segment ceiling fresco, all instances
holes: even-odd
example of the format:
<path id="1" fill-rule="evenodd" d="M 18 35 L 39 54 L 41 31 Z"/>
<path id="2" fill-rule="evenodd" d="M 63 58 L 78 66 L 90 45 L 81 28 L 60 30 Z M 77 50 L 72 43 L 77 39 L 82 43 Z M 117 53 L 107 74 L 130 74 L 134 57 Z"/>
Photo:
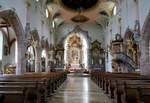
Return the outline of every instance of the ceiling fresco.
<path id="1" fill-rule="evenodd" d="M 107 21 L 113 13 L 113 9 L 115 5 L 115 2 L 111 0 L 48 0 L 47 3 L 47 7 L 52 18 L 55 22 L 57 26 L 58 25 L 61 24 L 65 22 L 68 23 L 69 22 L 74 23 L 88 23 L 95 22 L 102 25 L 107 23 L 104 22 Z"/>

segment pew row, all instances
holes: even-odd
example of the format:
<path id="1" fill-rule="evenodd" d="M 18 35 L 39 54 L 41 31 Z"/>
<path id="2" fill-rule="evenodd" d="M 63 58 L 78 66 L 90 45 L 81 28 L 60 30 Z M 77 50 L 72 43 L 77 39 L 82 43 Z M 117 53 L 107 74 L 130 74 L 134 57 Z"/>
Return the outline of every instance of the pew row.
<path id="1" fill-rule="evenodd" d="M 146 77 L 137 73 L 115 73 L 101 72 L 97 72 L 93 71 L 92 73 L 91 71 L 91 79 L 101 88 L 102 88 L 107 95 L 116 103 L 149 103 L 150 99 L 150 78 L 148 77 Z"/>
<path id="2" fill-rule="evenodd" d="M 65 72 L 52 72 L 48 73 L 33 73 L 21 75 L 17 75 L 1 76 L 0 79 L 0 103 L 47 103 L 47 97 L 51 96 L 60 85 L 66 80 L 67 76 Z"/>

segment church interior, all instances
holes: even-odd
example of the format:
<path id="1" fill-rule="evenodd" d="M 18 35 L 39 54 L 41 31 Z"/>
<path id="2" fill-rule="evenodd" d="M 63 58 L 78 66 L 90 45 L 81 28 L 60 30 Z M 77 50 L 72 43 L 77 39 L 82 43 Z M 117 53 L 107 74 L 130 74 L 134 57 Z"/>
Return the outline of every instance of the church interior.
<path id="1" fill-rule="evenodd" d="M 150 0 L 0 0 L 0 103 L 150 103 Z"/>

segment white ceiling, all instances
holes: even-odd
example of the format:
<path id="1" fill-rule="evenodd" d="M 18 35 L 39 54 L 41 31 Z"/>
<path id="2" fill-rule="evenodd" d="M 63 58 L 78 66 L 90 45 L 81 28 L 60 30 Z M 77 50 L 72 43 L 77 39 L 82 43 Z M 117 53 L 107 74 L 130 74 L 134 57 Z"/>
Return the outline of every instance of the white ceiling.
<path id="1" fill-rule="evenodd" d="M 104 21 L 104 20 L 108 20 L 109 17 L 112 16 L 112 12 L 115 5 L 115 3 L 109 0 L 110 1 L 106 0 L 100 0 L 100 2 L 98 2 L 98 4 L 93 8 L 83 12 L 81 12 L 81 15 L 83 15 L 88 18 L 89 18 L 88 24 L 90 22 L 95 22 L 95 21 L 99 23 L 100 25 L 102 22 L 102 26 Z M 60 0 L 54 0 L 54 2 L 52 3 L 48 3 L 47 5 L 50 15 L 50 16 L 52 19 L 54 15 L 58 13 L 61 15 L 57 16 L 56 20 L 55 21 L 57 25 L 61 24 L 63 22 L 74 22 L 70 19 L 77 15 L 79 14 L 79 13 L 66 8 L 61 5 Z M 108 16 L 104 15 L 99 14 L 101 13 L 99 12 L 104 11 L 106 12 Z"/>

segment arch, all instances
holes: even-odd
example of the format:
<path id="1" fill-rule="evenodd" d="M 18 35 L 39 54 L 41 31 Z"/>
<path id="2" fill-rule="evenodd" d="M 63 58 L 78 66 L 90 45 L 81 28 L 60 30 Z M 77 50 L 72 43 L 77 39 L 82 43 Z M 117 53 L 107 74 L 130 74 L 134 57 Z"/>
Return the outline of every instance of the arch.
<path id="1" fill-rule="evenodd" d="M 26 61 L 22 60 L 22 56 L 25 54 L 25 50 L 24 52 L 21 42 L 22 44 L 22 39 L 24 32 L 22 25 L 19 19 L 19 18 L 15 12 L 16 11 L 10 10 L 12 9 L 9 9 L 5 10 L 1 10 L 0 13 L 0 18 L 2 18 L 8 21 L 9 21 L 9 23 L 15 32 L 16 36 L 17 51 L 19 51 L 17 54 L 17 59 L 16 70 L 16 74 L 20 74 L 22 73 L 24 68 L 25 68 L 25 62 Z"/>
<path id="2" fill-rule="evenodd" d="M 84 52 L 83 54 L 81 53 L 83 57 L 82 56 L 83 60 L 80 62 L 78 62 L 82 64 L 78 64 L 85 69 L 88 69 L 89 67 L 88 63 L 89 61 L 89 52 L 90 44 L 89 46 L 90 42 L 89 42 L 90 40 L 88 34 L 88 32 L 87 31 L 83 31 L 78 25 L 73 31 L 69 32 L 67 36 L 65 37 L 64 42 L 65 53 L 64 54 L 64 59 L 65 65 L 68 65 L 66 66 L 70 65 L 67 59 L 68 59 L 67 54 L 68 46 L 68 42 L 69 44 L 70 40 L 75 38 L 76 39 L 77 39 L 76 45 L 81 46 L 82 51 Z M 74 47 L 74 51 L 79 51 L 79 48 L 77 48 L 75 49 Z"/>
<path id="3" fill-rule="evenodd" d="M 0 11 L 0 18 L 4 18 L 9 21 L 9 22 L 14 30 L 18 39 L 19 39 L 19 36 L 20 38 L 23 33 L 24 35 L 24 31 L 21 23 L 19 19 L 19 18 L 15 12 L 16 11 L 14 11 L 10 9 L 6 10 L 4 10 Z"/>
<path id="4" fill-rule="evenodd" d="M 29 44 L 33 46 L 35 53 L 35 71 L 33 72 L 39 72 L 40 71 L 41 61 L 41 53 L 42 49 L 40 41 L 40 38 L 37 30 L 35 29 L 31 31 L 31 40 Z"/>
<path id="5" fill-rule="evenodd" d="M 150 34 L 149 36 L 150 32 L 150 12 L 149 12 L 145 20 L 142 30 L 142 35 L 141 39 L 142 37 L 140 48 L 141 46 L 141 56 L 140 61 L 141 73 L 144 75 L 149 75 L 150 71 L 149 67 L 150 65 Z"/>
<path id="6" fill-rule="evenodd" d="M 91 44 L 91 39 L 88 34 L 88 31 L 83 30 L 78 26 L 75 27 L 75 28 L 64 37 L 62 41 L 63 41 L 63 45 L 65 45 L 65 43 L 68 37 L 74 33 L 77 33 L 84 38 L 85 38 L 86 42 L 87 40 L 87 45 L 89 49 L 91 46 L 90 42 Z"/>

